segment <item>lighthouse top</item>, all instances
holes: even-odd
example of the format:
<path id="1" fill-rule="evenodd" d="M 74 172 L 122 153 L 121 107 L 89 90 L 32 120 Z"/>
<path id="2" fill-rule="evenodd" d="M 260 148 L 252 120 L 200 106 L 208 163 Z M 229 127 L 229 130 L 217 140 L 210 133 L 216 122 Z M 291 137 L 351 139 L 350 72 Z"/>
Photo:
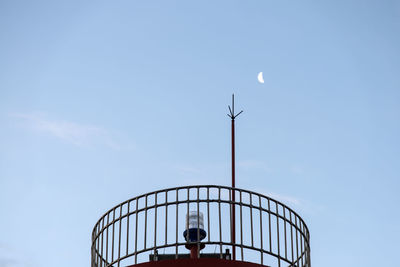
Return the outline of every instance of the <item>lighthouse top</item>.
<path id="1" fill-rule="evenodd" d="M 283 203 L 258 193 L 242 189 L 215 185 L 196 185 L 190 186 L 171 188 L 148 193 L 132 198 L 119 204 L 108 211 L 99 219 L 94 228 L 92 234 L 91 261 L 92 267 L 123 266 L 128 266 L 140 264 L 183 265 L 192 259 L 194 265 L 203 262 L 218 261 L 218 265 L 230 264 L 255 264 L 267 266 L 310 266 L 310 238 L 308 229 L 302 218 L 294 211 Z M 232 219 L 236 222 L 235 232 L 236 240 L 232 240 Z M 237 210 L 234 219 L 232 213 L 232 206 Z M 231 259 L 234 251 L 236 255 L 236 260 Z M 197 254 L 194 258 L 193 251 Z"/>

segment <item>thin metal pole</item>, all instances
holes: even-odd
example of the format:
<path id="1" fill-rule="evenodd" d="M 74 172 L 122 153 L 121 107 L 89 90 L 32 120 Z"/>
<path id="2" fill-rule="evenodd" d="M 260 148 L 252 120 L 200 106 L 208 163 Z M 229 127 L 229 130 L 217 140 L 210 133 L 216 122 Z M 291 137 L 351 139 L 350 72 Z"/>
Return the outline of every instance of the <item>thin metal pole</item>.
<path id="1" fill-rule="evenodd" d="M 284 230 L 285 246 L 285 256 L 286 260 L 288 258 L 287 253 L 287 233 L 286 226 L 287 222 L 285 213 L 285 209 L 287 208 L 283 207 L 283 211 L 284 223 Z"/>
<path id="2" fill-rule="evenodd" d="M 295 236 L 296 234 L 296 257 L 297 267 L 299 263 L 299 252 L 298 237 L 299 236 L 298 231 L 297 220 L 297 216 L 295 216 L 295 221 L 296 231 Z"/>
<path id="3" fill-rule="evenodd" d="M 277 245 L 278 261 L 278 267 L 280 267 L 281 266 L 280 261 L 281 263 L 280 254 L 280 240 L 279 223 L 279 213 L 278 204 L 279 203 L 275 202 L 276 206 L 276 212 L 277 216 L 276 214 L 277 230 Z"/>
<path id="4" fill-rule="evenodd" d="M 115 212 L 116 208 L 113 209 L 113 214 L 112 229 L 112 249 L 111 260 L 113 263 L 114 259 L 114 249 L 115 233 Z"/>
<path id="5" fill-rule="evenodd" d="M 232 238 L 231 236 L 233 246 L 232 247 L 233 256 L 233 260 L 236 260 L 236 256 L 235 239 L 235 189 L 235 122 L 234 117 L 231 121 L 231 133 L 232 139 L 231 137 L 232 142 L 231 147 L 232 145 L 232 189 L 233 187 L 232 194 L 232 234 L 231 232 Z"/>
<path id="6" fill-rule="evenodd" d="M 221 260 L 223 258 L 222 253 L 222 233 L 221 216 L 221 189 L 219 186 L 218 191 L 218 203 L 219 219 L 219 238 L 220 252 L 220 256 Z"/>
<path id="7" fill-rule="evenodd" d="M 208 242 L 210 242 L 210 237 L 211 233 L 210 226 L 210 210 L 209 203 L 210 205 L 209 198 L 210 200 L 209 195 L 209 187 L 207 187 L 207 221 L 208 227 L 207 225 L 208 233 Z"/>
<path id="8" fill-rule="evenodd" d="M 146 249 L 147 243 L 147 212 L 148 208 L 147 210 L 148 195 L 146 193 L 145 200 L 145 215 L 144 230 L 144 249 Z"/>
<path id="9" fill-rule="evenodd" d="M 179 208 L 178 200 L 178 196 L 179 192 L 177 188 L 176 191 L 176 204 L 177 202 L 176 207 L 176 229 L 175 238 L 176 238 L 175 245 L 175 259 L 179 258 L 178 257 L 178 206 Z"/>
<path id="10" fill-rule="evenodd" d="M 120 263 L 121 247 L 121 235 L 122 221 L 121 216 L 122 218 L 122 209 L 123 205 L 121 205 L 120 208 L 119 225 L 119 236 L 118 241 L 119 239 L 118 248 L 118 262 L 117 266 L 120 267 Z"/>
<path id="11" fill-rule="evenodd" d="M 292 265 L 294 262 L 294 248 L 293 233 L 293 228 L 292 217 L 292 213 L 293 212 L 289 211 L 290 219 L 290 223 L 291 239 L 291 251 L 292 261 Z"/>
<path id="12" fill-rule="evenodd" d="M 308 261 L 307 259 L 308 264 L 307 267 L 311 267 L 311 264 L 310 251 L 309 243 L 307 245 L 307 249 Z M 310 241 L 309 232 L 307 232 L 307 241 L 309 242 Z"/>
<path id="13" fill-rule="evenodd" d="M 129 228 L 130 224 L 129 220 L 130 216 L 130 205 L 131 201 L 128 201 L 127 212 L 127 226 L 126 243 L 126 255 L 128 255 L 129 249 L 128 250 L 129 246 Z"/>
<path id="14" fill-rule="evenodd" d="M 268 199 L 268 219 L 269 235 L 269 246 L 270 252 L 272 252 L 272 248 L 271 227 L 271 214 L 270 199 Z"/>
<path id="15" fill-rule="evenodd" d="M 189 214 L 190 206 L 189 208 L 190 204 L 190 188 L 188 188 L 187 191 L 187 201 L 186 199 L 187 205 L 186 226 L 186 242 L 189 243 Z"/>
<path id="16" fill-rule="evenodd" d="M 231 223 L 231 240 L 232 244 L 233 260 L 236 260 L 236 256 L 235 235 L 236 232 L 235 227 L 235 118 L 243 112 L 244 111 L 241 111 L 237 114 L 235 114 L 234 107 L 234 93 L 232 96 L 232 109 L 229 105 L 228 107 L 230 112 L 231 113 L 227 115 L 231 118 L 231 135 L 232 165 L 232 201 L 231 208 L 232 212 Z"/>
<path id="17" fill-rule="evenodd" d="M 168 241 L 167 243 L 168 237 L 167 233 L 168 231 L 168 191 L 165 191 L 165 245 L 167 245 Z"/>
<path id="18" fill-rule="evenodd" d="M 253 227 L 253 209 L 252 194 L 249 194 L 250 206 L 249 208 L 250 212 L 250 218 L 251 234 L 251 246 L 254 247 L 254 239 L 253 232 L 254 234 Z"/>
<path id="19" fill-rule="evenodd" d="M 108 241 L 109 237 L 109 225 L 108 227 L 110 214 L 109 212 L 107 215 L 107 221 L 106 236 L 106 262 L 108 262 L 108 258 L 109 252 L 108 246 L 109 240 Z"/>
<path id="20" fill-rule="evenodd" d="M 139 216 L 138 211 L 138 202 L 139 198 L 136 198 L 136 208 L 135 217 L 136 221 L 135 226 L 135 249 L 134 253 L 135 257 L 135 264 L 137 264 L 137 253 L 138 249 L 137 249 L 138 233 L 138 214 Z"/>
<path id="21" fill-rule="evenodd" d="M 156 193 L 155 196 L 155 209 L 154 207 L 155 211 L 154 224 L 154 248 L 158 247 L 157 246 L 157 197 L 158 193 Z"/>
<path id="22" fill-rule="evenodd" d="M 102 266 L 103 260 L 103 251 L 104 235 L 104 230 L 103 230 L 101 234 L 101 256 L 102 255 L 101 259 L 102 259 L 100 263 L 100 266 Z M 102 229 L 104 229 L 104 223 L 105 218 L 103 218 L 102 223 Z M 98 237 L 99 239 L 100 237 L 100 236 Z"/>
<path id="23" fill-rule="evenodd" d="M 100 262 L 100 266 L 102 266 L 102 255 L 101 255 L 98 253 L 100 245 L 99 244 L 100 240 L 99 236 L 100 228 L 100 222 L 97 227 L 98 228 L 97 233 L 97 244 L 96 248 L 98 256 L 97 258 L 98 262 L 98 266 Z"/>
<path id="24" fill-rule="evenodd" d="M 263 265 L 263 239 L 262 222 L 262 209 L 261 196 L 259 196 L 259 209 L 260 225 L 260 240 L 261 256 L 261 265 Z M 280 262 L 280 259 L 278 259 L 278 262 Z"/>
<path id="25" fill-rule="evenodd" d="M 242 191 L 240 191 L 240 226 L 241 242 L 241 261 L 244 261 L 243 252 L 243 227 L 242 210 Z"/>
<path id="26" fill-rule="evenodd" d="M 197 189 L 197 249 L 196 258 L 199 258 L 200 256 L 200 229 L 199 220 L 200 218 L 199 213 L 200 215 L 199 207 L 200 209 L 199 202 L 199 197 L 200 199 L 199 192 L 199 186 Z M 204 225 L 204 220 L 203 223 Z"/>

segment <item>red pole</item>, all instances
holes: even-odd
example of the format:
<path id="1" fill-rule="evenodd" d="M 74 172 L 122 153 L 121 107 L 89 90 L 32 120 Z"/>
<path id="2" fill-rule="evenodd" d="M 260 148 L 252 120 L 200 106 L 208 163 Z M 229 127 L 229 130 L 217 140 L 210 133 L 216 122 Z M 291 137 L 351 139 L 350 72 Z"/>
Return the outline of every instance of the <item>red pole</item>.
<path id="1" fill-rule="evenodd" d="M 193 245 L 190 250 L 190 258 L 193 259 L 198 259 L 198 247 L 197 245 Z"/>
<path id="2" fill-rule="evenodd" d="M 232 189 L 233 187 L 232 194 L 232 200 L 234 204 L 235 200 L 235 122 L 234 118 L 232 118 L 231 125 L 232 145 L 231 143 L 232 149 Z M 232 206 L 232 222 L 231 237 L 233 245 L 232 250 L 233 256 L 233 260 L 237 259 L 236 258 L 235 239 L 235 205 L 231 204 Z"/>
<path id="3" fill-rule="evenodd" d="M 236 260 L 236 256 L 235 233 L 236 233 L 235 228 L 235 118 L 243 112 L 243 111 L 238 112 L 240 113 L 235 114 L 234 105 L 234 95 L 232 95 L 232 109 L 229 105 L 228 107 L 229 107 L 230 114 L 227 115 L 231 118 L 231 136 L 232 158 L 232 191 L 231 189 L 232 198 L 231 209 L 232 213 L 231 222 L 231 232 L 232 252 L 232 256 L 233 260 Z"/>

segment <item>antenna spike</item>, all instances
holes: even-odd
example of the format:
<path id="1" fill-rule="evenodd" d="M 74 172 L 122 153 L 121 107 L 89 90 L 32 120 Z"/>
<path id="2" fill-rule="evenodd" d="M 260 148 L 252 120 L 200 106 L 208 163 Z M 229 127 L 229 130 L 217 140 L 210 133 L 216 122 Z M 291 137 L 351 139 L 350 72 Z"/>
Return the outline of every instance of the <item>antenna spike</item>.
<path id="1" fill-rule="evenodd" d="M 232 163 L 232 189 L 231 193 L 232 197 L 231 211 L 232 209 L 231 226 L 231 243 L 235 244 L 235 235 L 236 237 L 235 231 L 236 233 L 235 226 L 235 205 L 232 203 L 235 203 L 235 149 L 235 118 L 240 115 L 243 111 L 242 109 L 238 114 L 235 114 L 234 107 L 234 94 L 232 94 L 232 108 L 228 105 L 229 110 L 231 115 L 227 114 L 231 119 L 231 133 Z M 236 258 L 236 250 L 235 245 L 234 244 L 233 246 L 232 250 L 233 254 L 233 260 L 237 259 Z"/>
<path id="2" fill-rule="evenodd" d="M 233 116 L 234 114 L 234 94 L 232 94 L 232 104 Z"/>

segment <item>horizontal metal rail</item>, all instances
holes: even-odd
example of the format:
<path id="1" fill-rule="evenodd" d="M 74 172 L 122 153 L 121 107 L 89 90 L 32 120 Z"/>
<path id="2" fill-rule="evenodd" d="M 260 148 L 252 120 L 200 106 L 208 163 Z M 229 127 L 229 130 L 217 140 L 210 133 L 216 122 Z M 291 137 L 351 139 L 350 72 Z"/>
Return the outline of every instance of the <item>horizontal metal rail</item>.
<path id="1" fill-rule="evenodd" d="M 185 247 L 197 245 L 198 257 L 202 255 L 200 248 L 204 247 L 204 254 L 216 252 L 217 248 L 222 259 L 224 249 L 236 250 L 237 260 L 257 263 L 268 266 L 311 266 L 310 253 L 309 232 L 307 226 L 299 215 L 283 203 L 258 193 L 243 189 L 212 185 L 194 185 L 160 190 L 134 197 L 117 205 L 104 214 L 95 225 L 92 234 L 92 267 L 127 266 L 147 261 L 151 253 L 159 253 L 172 252 L 177 259 L 179 254 L 188 253 Z M 182 232 L 188 227 L 185 223 L 186 214 L 190 211 L 196 211 L 205 215 L 204 220 L 204 229 L 207 233 L 207 238 L 201 241 L 199 226 L 197 230 L 197 241 L 189 244 L 185 239 Z M 237 237 L 234 243 L 230 234 L 232 207 L 237 207 L 237 212 L 235 217 Z M 236 201 L 232 201 L 232 194 L 237 195 Z M 196 225 L 200 225 L 199 216 Z"/>

